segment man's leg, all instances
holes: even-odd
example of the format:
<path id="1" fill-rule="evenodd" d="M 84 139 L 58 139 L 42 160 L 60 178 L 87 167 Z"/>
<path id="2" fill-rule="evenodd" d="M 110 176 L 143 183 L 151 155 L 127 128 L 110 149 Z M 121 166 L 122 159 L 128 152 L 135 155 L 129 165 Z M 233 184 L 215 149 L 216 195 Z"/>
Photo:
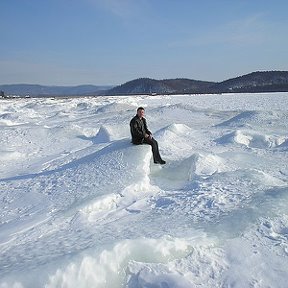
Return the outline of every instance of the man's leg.
<path id="1" fill-rule="evenodd" d="M 158 142 L 153 138 L 152 139 L 148 138 L 146 138 L 143 143 L 145 143 L 151 145 L 152 149 L 153 159 L 155 164 L 156 163 L 165 164 L 165 161 L 163 160 L 162 159 L 159 152 Z"/>

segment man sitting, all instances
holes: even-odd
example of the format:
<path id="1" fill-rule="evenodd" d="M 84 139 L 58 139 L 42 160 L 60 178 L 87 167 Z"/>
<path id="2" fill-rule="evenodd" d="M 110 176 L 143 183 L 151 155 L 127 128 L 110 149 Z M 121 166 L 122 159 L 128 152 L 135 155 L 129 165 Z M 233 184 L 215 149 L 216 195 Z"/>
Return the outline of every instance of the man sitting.
<path id="1" fill-rule="evenodd" d="M 137 112 L 136 116 L 134 116 L 130 122 L 130 129 L 132 137 L 132 143 L 136 145 L 143 144 L 147 144 L 151 145 L 152 149 L 154 163 L 159 164 L 164 164 L 166 163 L 161 157 L 159 152 L 158 143 L 152 136 L 152 133 L 148 130 L 146 120 L 144 117 L 145 113 L 145 109 L 142 107 L 137 108 Z"/>

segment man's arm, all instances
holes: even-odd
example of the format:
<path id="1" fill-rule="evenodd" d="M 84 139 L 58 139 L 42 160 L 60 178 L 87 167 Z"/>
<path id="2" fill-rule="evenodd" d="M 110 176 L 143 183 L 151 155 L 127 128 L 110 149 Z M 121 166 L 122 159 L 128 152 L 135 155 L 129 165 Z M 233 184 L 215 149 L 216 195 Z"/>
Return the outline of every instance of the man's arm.
<path id="1" fill-rule="evenodd" d="M 140 129 L 139 128 L 139 127 L 136 120 L 133 118 L 130 123 L 131 134 L 135 137 L 140 138 L 144 138 L 145 135 L 143 135 L 143 131 Z"/>
<path id="2" fill-rule="evenodd" d="M 145 118 L 143 118 L 144 129 L 145 129 L 146 134 L 151 135 L 152 135 L 152 134 L 151 130 L 150 132 L 147 126 L 147 123 Z"/>

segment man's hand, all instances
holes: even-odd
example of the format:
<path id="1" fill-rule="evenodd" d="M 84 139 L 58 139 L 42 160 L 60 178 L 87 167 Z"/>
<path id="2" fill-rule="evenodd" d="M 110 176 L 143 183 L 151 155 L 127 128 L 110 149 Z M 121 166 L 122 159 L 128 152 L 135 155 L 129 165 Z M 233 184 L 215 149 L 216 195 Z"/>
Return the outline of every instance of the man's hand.
<path id="1" fill-rule="evenodd" d="M 145 134 L 145 138 L 153 139 L 152 138 L 152 134 Z"/>

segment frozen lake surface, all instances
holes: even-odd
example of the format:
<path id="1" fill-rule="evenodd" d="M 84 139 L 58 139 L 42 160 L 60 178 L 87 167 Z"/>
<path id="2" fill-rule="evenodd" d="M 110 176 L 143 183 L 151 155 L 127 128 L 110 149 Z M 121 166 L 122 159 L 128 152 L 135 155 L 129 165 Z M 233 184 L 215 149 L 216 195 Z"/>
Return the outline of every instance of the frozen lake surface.
<path id="1" fill-rule="evenodd" d="M 288 273 L 288 93 L 269 93 L 265 94 L 252 94 L 149 96 L 135 96 L 60 99 L 11 99 L 0 101 L 0 288 L 61 287 L 65 288 L 98 287 L 158 288 L 217 287 L 287 287 Z M 146 145 L 135 146 L 130 143 L 129 123 L 139 105 L 145 107 L 148 125 L 159 145 L 162 157 L 167 161 L 166 165 L 155 165 L 152 160 L 151 147 Z"/>

